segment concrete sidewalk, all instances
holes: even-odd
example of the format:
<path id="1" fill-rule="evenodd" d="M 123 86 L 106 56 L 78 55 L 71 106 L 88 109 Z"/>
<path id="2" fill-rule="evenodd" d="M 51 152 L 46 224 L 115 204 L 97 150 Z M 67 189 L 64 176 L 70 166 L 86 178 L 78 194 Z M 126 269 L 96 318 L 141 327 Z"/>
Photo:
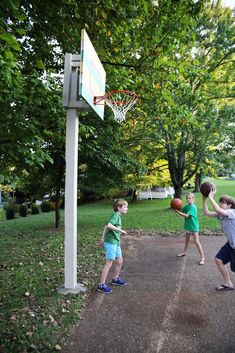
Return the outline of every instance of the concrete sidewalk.
<path id="1" fill-rule="evenodd" d="M 124 287 L 113 287 L 113 293 L 106 295 L 94 291 L 83 314 L 83 319 L 67 341 L 64 353 L 186 353 L 190 352 L 211 353 L 230 353 L 235 352 L 235 291 L 219 292 L 215 290 L 216 286 L 222 283 L 222 279 L 217 269 L 213 259 L 218 250 L 225 242 L 227 238 L 218 236 L 201 237 L 206 259 L 205 265 L 198 266 L 199 256 L 195 245 L 191 242 L 189 256 L 177 259 L 176 254 L 182 251 L 184 243 L 184 237 L 168 237 L 140 235 L 124 237 L 122 243 L 124 263 L 121 277 L 129 283 Z M 235 277 L 233 272 L 231 276 L 235 286 Z"/>

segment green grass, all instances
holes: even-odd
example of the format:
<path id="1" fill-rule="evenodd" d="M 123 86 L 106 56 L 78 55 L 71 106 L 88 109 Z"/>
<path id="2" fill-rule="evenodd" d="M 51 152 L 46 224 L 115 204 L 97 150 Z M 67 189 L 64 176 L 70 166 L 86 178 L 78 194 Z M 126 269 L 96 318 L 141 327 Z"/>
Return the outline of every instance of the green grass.
<path id="1" fill-rule="evenodd" d="M 143 200 L 133 204 L 129 203 L 128 215 L 122 217 L 125 228 L 130 229 L 140 229 L 158 231 L 168 231 L 181 230 L 183 226 L 183 219 L 173 212 L 169 207 L 171 199 L 167 198 L 168 199 Z M 111 210 L 111 204 L 109 200 L 108 202 L 96 204 L 90 204 L 80 207 L 78 211 L 78 217 L 81 231 L 84 227 L 97 227 L 97 232 L 101 224 L 109 217 Z M 216 229 L 220 226 L 217 220 L 203 216 L 202 207 L 202 198 L 201 193 L 195 193 L 196 205 L 197 205 L 201 231 L 208 229 L 210 230 Z M 228 194 L 235 197 L 235 180 L 215 179 L 210 180 L 215 183 L 218 190 L 215 198 L 217 201 L 222 194 Z M 184 191 L 182 197 L 184 204 L 186 193 L 189 191 Z"/>
<path id="2" fill-rule="evenodd" d="M 2 251 L 0 256 L 1 272 L 0 303 L 0 329 L 1 333 L 0 344 L 0 351 L 5 353 L 30 352 L 56 352 L 62 346 L 71 326 L 78 323 L 81 310 L 86 300 L 87 295 L 69 295 L 65 297 L 58 294 L 56 289 L 64 282 L 64 240 L 63 227 L 58 231 L 54 229 L 54 212 L 6 221 L 0 223 L 0 242 Z M 90 291 L 96 282 L 102 266 L 102 251 L 96 246 L 97 238 L 97 233 L 89 229 L 84 229 L 82 237 L 80 234 L 78 263 L 79 281 L 84 282 Z"/>
<path id="3" fill-rule="evenodd" d="M 25 353 L 29 352 L 46 353 L 57 352 L 63 344 L 72 327 L 79 322 L 81 310 L 85 304 L 90 292 L 98 280 L 103 263 L 103 250 L 97 247 L 97 242 L 102 232 L 104 224 L 112 212 L 112 200 L 78 206 L 78 281 L 84 283 L 88 288 L 88 293 L 84 295 L 69 295 L 65 297 L 57 294 L 57 288 L 63 284 L 64 252 L 63 212 L 61 212 L 62 226 L 59 230 L 54 230 L 54 213 L 52 212 L 0 222 L 0 242 L 1 250 L 0 257 L 1 275 L 0 298 L 0 329 L 1 333 L 0 346 L 0 351 L 6 353 Z M 123 216 L 123 227 L 128 230 L 136 229 L 149 230 L 167 235 L 169 231 L 173 232 L 182 230 L 184 220 L 169 209 L 170 199 L 138 201 L 134 204 L 129 203 L 129 210 L 127 215 Z M 218 221 L 202 216 L 201 194 L 196 192 L 196 202 L 198 209 L 201 230 L 209 230 L 213 233 L 219 226 Z M 235 197 L 235 181 L 220 180 L 213 180 L 218 188 L 217 201 L 221 194 L 228 194 Z M 185 200 L 185 192 L 182 199 Z"/>

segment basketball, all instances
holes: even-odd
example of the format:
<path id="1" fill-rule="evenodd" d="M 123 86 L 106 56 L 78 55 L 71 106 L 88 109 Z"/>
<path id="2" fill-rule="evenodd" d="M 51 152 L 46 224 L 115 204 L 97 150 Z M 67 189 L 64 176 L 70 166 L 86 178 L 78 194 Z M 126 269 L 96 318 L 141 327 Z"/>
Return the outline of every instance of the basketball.
<path id="1" fill-rule="evenodd" d="M 173 198 L 175 199 L 172 199 L 170 206 L 171 204 L 171 208 L 178 210 L 180 210 L 182 208 L 183 204 L 182 200 L 178 198 Z"/>
<path id="2" fill-rule="evenodd" d="M 200 191 L 203 196 L 208 197 L 209 194 L 212 189 L 215 189 L 215 185 L 213 183 L 209 182 L 206 182 L 202 183 L 200 187 Z"/>

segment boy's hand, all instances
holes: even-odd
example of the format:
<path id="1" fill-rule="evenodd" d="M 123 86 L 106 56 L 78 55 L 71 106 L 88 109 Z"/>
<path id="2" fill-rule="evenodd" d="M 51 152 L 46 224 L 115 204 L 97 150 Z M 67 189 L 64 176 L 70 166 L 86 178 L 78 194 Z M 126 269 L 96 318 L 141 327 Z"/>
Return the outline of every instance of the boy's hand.
<path id="1" fill-rule="evenodd" d="M 121 230 L 121 235 L 126 235 L 128 233 L 124 230 Z"/>
<path id="2" fill-rule="evenodd" d="M 209 198 L 213 198 L 216 193 L 216 189 L 211 189 L 211 190 L 208 196 Z"/>
<path id="3" fill-rule="evenodd" d="M 103 244 L 103 240 L 101 238 L 98 242 L 98 245 L 100 248 Z"/>

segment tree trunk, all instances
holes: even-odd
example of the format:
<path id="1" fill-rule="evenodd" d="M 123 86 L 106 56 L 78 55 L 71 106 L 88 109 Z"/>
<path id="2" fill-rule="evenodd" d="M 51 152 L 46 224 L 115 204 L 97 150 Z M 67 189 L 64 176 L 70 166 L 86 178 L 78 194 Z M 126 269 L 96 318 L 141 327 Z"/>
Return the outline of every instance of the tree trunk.
<path id="1" fill-rule="evenodd" d="M 63 162 L 65 162 L 60 160 L 59 160 L 57 173 L 56 184 L 55 186 L 56 190 L 56 198 L 55 217 L 55 227 L 58 228 L 59 228 L 60 222 L 60 213 L 61 195 L 61 187 L 63 180 L 65 166 Z"/>
<path id="2" fill-rule="evenodd" d="M 56 200 L 55 215 L 55 227 L 58 228 L 59 228 L 60 220 L 60 200 L 61 202 L 60 197 L 60 187 L 57 187 L 56 190 Z"/>
<path id="3" fill-rule="evenodd" d="M 200 191 L 200 187 L 202 179 L 202 175 L 200 172 L 196 174 L 195 177 L 195 187 L 194 192 L 198 192 Z"/>
<path id="4" fill-rule="evenodd" d="M 132 196 L 131 203 L 138 201 L 137 200 L 137 190 L 135 189 L 134 188 L 132 192 Z"/>
<path id="5" fill-rule="evenodd" d="M 175 198 L 180 198 L 181 200 L 182 193 L 182 189 L 181 185 L 175 184 L 173 184 L 175 192 L 174 197 Z"/>
<path id="6" fill-rule="evenodd" d="M 181 198 L 182 193 L 183 177 L 184 169 L 180 170 L 171 166 L 170 170 L 171 180 L 174 187 L 175 192 L 174 195 L 175 198 Z"/>
<path id="7" fill-rule="evenodd" d="M 168 165 L 172 183 L 174 187 L 175 191 L 174 197 L 177 198 L 181 198 L 182 191 L 183 181 L 185 166 L 185 153 L 183 152 L 180 153 L 180 151 L 177 152 L 174 147 L 170 143 L 167 147 L 167 153 Z"/>

